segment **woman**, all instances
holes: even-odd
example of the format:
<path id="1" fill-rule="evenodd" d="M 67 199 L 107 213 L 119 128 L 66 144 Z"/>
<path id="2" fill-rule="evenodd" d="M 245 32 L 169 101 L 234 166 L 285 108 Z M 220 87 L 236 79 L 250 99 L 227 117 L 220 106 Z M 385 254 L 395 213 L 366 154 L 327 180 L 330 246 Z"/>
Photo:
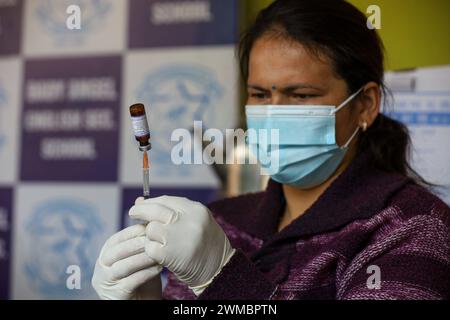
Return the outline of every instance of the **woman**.
<path id="1" fill-rule="evenodd" d="M 240 53 L 243 74 L 247 84 L 248 96 L 246 110 L 248 127 L 256 129 L 279 129 L 279 168 L 271 173 L 271 179 L 266 191 L 224 200 L 211 204 L 208 208 L 184 198 L 164 197 L 147 200 L 139 199 L 129 212 L 132 217 L 149 221 L 147 227 L 139 225 L 128 228 L 113 236 L 105 245 L 99 257 L 93 279 L 94 287 L 102 298 L 235 299 L 450 299 L 450 209 L 443 202 L 426 190 L 424 181 L 412 171 L 407 162 L 409 136 L 404 126 L 380 113 L 381 98 L 385 89 L 383 83 L 383 46 L 376 32 L 367 28 L 365 15 L 345 1 L 278 0 L 261 12 L 241 42 Z M 163 294 L 158 276 L 162 265 L 171 271 L 168 284 Z M 270 149 L 251 141 L 258 152 L 270 157 Z"/>

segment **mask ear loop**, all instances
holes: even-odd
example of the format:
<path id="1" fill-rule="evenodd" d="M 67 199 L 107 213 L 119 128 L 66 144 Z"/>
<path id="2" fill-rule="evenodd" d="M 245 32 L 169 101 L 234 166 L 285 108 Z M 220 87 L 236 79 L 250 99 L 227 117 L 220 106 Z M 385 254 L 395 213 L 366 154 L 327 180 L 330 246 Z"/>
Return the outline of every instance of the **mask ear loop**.
<path id="1" fill-rule="evenodd" d="M 361 87 L 360 89 L 350 96 L 335 109 L 331 112 L 334 113 L 336 113 L 341 109 L 346 106 L 347 103 L 353 99 L 362 91 L 364 87 Z"/>
<path id="2" fill-rule="evenodd" d="M 338 112 L 341 109 L 346 106 L 347 103 L 353 99 L 362 91 L 364 87 L 362 87 L 350 96 L 343 102 L 334 110 L 333 111 L 334 114 Z M 343 149 L 347 149 L 350 144 L 359 131 L 360 129 L 360 127 L 358 126 L 352 135 L 345 144 L 341 147 L 339 148 Z"/>
<path id="3" fill-rule="evenodd" d="M 344 149 L 348 148 L 348 147 L 352 141 L 359 131 L 360 129 L 360 127 L 358 126 L 352 135 L 346 143 L 341 147 L 339 148 Z"/>

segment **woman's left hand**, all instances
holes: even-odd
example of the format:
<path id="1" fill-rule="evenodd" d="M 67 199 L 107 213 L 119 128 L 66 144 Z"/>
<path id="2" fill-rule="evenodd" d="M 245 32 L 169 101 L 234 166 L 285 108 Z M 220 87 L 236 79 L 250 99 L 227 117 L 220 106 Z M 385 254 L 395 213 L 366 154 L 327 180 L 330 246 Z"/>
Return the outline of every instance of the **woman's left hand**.
<path id="1" fill-rule="evenodd" d="M 235 251 L 231 246 L 227 237 L 222 229 L 213 218 L 210 212 L 205 206 L 198 202 L 191 201 L 185 198 L 166 196 L 149 199 L 143 201 L 137 201 L 135 206 L 130 209 L 129 214 L 131 218 L 144 220 L 149 222 L 146 228 L 146 236 L 145 251 L 153 259 L 167 268 L 176 275 L 178 279 L 188 285 L 197 296 L 207 287 L 230 259 Z"/>

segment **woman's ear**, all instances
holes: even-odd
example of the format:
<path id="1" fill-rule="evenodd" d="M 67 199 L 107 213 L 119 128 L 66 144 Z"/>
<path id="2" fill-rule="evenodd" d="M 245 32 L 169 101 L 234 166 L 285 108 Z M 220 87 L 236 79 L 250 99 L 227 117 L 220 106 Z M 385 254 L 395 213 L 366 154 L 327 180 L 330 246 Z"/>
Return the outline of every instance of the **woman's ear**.
<path id="1" fill-rule="evenodd" d="M 357 100 L 359 113 L 359 126 L 364 130 L 371 126 L 380 112 L 381 94 L 381 89 L 378 83 L 372 82 L 368 82 L 363 88 L 359 96 L 359 99 Z"/>

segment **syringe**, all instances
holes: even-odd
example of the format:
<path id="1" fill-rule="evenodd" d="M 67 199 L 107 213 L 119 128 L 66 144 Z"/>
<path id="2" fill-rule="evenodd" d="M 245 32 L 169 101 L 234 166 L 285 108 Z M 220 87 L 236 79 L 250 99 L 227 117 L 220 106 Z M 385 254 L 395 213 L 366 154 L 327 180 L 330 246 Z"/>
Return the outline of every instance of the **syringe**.
<path id="1" fill-rule="evenodd" d="M 149 183 L 149 161 L 147 151 L 151 149 L 150 137 L 150 133 L 146 116 L 145 108 L 143 104 L 140 103 L 130 106 L 130 113 L 132 121 L 132 124 L 136 140 L 139 142 L 139 150 L 143 152 L 143 195 L 145 199 L 150 198 Z"/>
<path id="2" fill-rule="evenodd" d="M 143 195 L 145 199 L 148 199 L 150 197 L 149 182 L 149 163 L 147 151 L 144 151 L 143 154 Z"/>

